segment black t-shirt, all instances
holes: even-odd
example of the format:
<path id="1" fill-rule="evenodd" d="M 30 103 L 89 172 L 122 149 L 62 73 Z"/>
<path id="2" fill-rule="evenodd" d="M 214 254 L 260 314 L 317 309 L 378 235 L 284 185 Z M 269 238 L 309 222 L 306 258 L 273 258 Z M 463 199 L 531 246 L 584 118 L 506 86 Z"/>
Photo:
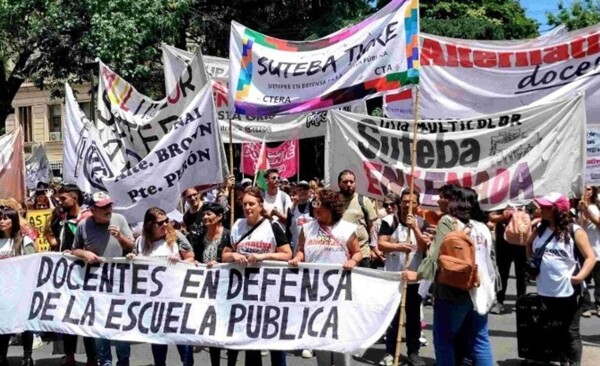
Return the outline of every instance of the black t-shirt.
<path id="1" fill-rule="evenodd" d="M 185 225 L 188 229 L 195 223 L 199 225 L 201 225 L 203 216 L 203 212 L 204 211 L 200 210 L 194 213 L 191 213 L 189 210 L 184 213 L 183 217 L 183 221 Z"/>

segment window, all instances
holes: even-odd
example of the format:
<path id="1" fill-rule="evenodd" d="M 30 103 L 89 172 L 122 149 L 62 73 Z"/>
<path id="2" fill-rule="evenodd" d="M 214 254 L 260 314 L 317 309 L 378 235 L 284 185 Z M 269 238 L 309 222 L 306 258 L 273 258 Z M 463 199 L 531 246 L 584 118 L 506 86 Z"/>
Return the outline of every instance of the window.
<path id="1" fill-rule="evenodd" d="M 24 142 L 33 142 L 33 136 L 32 113 L 32 106 L 27 106 L 23 107 L 18 107 L 18 119 L 21 126 L 23 130 Z"/>
<path id="2" fill-rule="evenodd" d="M 49 105 L 49 137 L 50 141 L 62 141 L 62 114 L 61 105 Z"/>
<path id="3" fill-rule="evenodd" d="M 91 120 L 91 102 L 80 102 L 79 105 L 81 109 L 84 113 L 87 118 Z"/>

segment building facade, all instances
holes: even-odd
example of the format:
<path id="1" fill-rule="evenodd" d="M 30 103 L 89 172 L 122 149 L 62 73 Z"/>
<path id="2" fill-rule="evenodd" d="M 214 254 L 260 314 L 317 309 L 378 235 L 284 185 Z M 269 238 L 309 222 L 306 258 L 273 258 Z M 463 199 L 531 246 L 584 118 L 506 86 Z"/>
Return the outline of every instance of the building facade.
<path id="1" fill-rule="evenodd" d="M 30 155 L 34 146 L 41 145 L 45 147 L 54 177 L 62 177 L 63 143 L 64 128 L 66 117 L 64 99 L 51 99 L 49 90 L 40 90 L 30 83 L 23 83 L 12 103 L 15 112 L 6 119 L 6 132 L 12 131 L 20 124 L 22 128 L 24 139 L 24 153 L 26 158 Z M 81 108 L 89 118 L 92 106 L 90 94 L 90 84 L 73 86 Z"/>

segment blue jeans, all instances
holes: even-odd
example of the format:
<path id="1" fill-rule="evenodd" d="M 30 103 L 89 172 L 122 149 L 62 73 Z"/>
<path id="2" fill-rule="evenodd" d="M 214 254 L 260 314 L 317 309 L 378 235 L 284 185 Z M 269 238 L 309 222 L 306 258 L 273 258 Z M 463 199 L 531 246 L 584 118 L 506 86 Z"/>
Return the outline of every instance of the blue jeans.
<path id="1" fill-rule="evenodd" d="M 152 344 L 151 347 L 152 352 L 155 366 L 166 366 L 166 361 L 168 349 L 168 345 L 158 344 Z M 193 346 L 183 345 L 177 345 L 177 349 L 180 355 L 180 358 L 183 366 L 194 366 L 193 350 Z"/>
<path id="2" fill-rule="evenodd" d="M 453 366 L 464 357 L 468 357 L 476 366 L 493 366 L 493 358 L 488 329 L 488 315 L 480 315 L 474 310 L 472 302 L 457 302 L 436 298 L 434 302 L 434 313 L 433 332 L 436 362 L 436 366 Z"/>
<path id="3" fill-rule="evenodd" d="M 97 357 L 99 366 L 112 366 L 111 341 L 110 339 L 95 338 Z M 117 366 L 129 366 L 130 351 L 131 351 L 129 342 L 119 341 L 114 341 L 117 357 Z"/>

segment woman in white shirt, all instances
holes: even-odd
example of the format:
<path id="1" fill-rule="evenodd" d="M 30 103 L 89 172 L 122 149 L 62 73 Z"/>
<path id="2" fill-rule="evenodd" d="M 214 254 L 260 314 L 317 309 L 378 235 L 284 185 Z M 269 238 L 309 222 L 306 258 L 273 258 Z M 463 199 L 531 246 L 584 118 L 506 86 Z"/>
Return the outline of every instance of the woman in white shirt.
<path id="1" fill-rule="evenodd" d="M 598 188 L 587 185 L 586 184 L 584 194 L 578 205 L 578 223 L 585 231 L 588 236 L 590 244 L 596 255 L 596 263 L 590 275 L 586 280 L 586 283 L 590 284 L 592 279 L 594 283 L 594 299 L 595 303 L 592 303 L 591 294 L 589 288 L 585 289 L 582 312 L 582 317 L 589 317 L 594 314 L 600 317 L 600 266 L 599 262 L 600 258 L 600 211 L 597 205 L 598 193 Z"/>
<path id="2" fill-rule="evenodd" d="M 533 252 L 535 257 L 541 257 L 539 268 L 540 272 L 536 279 L 537 290 L 545 306 L 548 323 L 554 324 L 551 334 L 546 335 L 549 342 L 548 347 L 554 347 L 561 350 L 563 363 L 570 365 L 580 365 L 582 353 L 582 346 L 579 328 L 581 312 L 581 284 L 592 270 L 596 262 L 596 258 L 588 240 L 587 234 L 580 226 L 569 224 L 569 213 L 570 205 L 569 201 L 565 196 L 558 193 L 552 193 L 534 200 L 541 210 L 541 225 L 532 227 L 533 232 L 527 246 L 528 256 Z M 577 263 L 576 250 L 580 253 L 584 260 L 581 266 Z"/>
<path id="3" fill-rule="evenodd" d="M 35 254 L 35 247 L 33 241 L 27 236 L 22 234 L 19 215 L 17 211 L 9 207 L 4 206 L 0 206 L 0 260 L 22 255 Z M 33 333 L 27 331 L 22 333 L 23 355 L 23 359 L 21 365 L 28 366 L 33 366 L 34 364 L 32 357 Z M 0 334 L 0 365 L 4 366 L 9 364 L 7 360 L 7 355 L 10 339 L 13 334 Z"/>
<path id="4" fill-rule="evenodd" d="M 189 262 L 194 262 L 194 253 L 192 247 L 184 235 L 174 229 L 173 225 L 169 223 L 169 220 L 164 210 L 155 207 L 147 210 L 144 217 L 142 233 L 136 240 L 133 254 L 129 254 L 127 258 L 131 259 L 136 256 L 159 257 L 165 258 L 171 262 L 176 262 L 181 260 Z M 168 348 L 168 345 L 158 344 L 152 344 L 151 347 L 155 366 L 165 366 Z M 194 362 L 193 359 L 193 347 L 186 345 L 177 345 L 177 346 L 183 366 L 192 366 Z"/>
<path id="5" fill-rule="evenodd" d="M 297 266 L 299 262 L 320 263 L 336 263 L 342 265 L 344 269 L 351 270 L 363 259 L 356 234 L 357 226 L 342 219 L 344 208 L 338 193 L 328 189 L 318 191 L 312 203 L 315 220 L 303 225 L 300 235 L 296 256 L 289 261 L 290 265 Z M 350 354 L 346 354 L 324 351 L 315 351 L 318 366 L 348 366 L 352 364 L 352 358 Z"/>

